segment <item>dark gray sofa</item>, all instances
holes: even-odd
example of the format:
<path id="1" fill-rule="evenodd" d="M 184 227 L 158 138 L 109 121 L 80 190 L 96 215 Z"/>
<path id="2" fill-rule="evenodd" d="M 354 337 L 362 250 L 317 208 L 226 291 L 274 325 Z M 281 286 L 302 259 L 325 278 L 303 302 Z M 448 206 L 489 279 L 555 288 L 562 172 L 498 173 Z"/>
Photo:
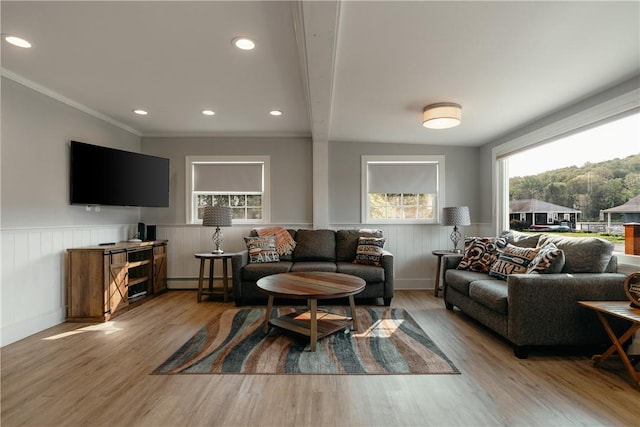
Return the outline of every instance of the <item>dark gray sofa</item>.
<path id="1" fill-rule="evenodd" d="M 349 230 L 291 230 L 287 230 L 296 242 L 296 246 L 292 254 L 280 256 L 280 262 L 258 263 L 250 263 L 247 249 L 232 257 L 232 271 L 233 295 L 236 305 L 242 305 L 251 302 L 266 301 L 266 295 L 260 291 L 256 284 L 259 279 L 269 275 L 288 272 L 316 271 L 346 273 L 366 280 L 365 290 L 354 296 L 356 300 L 379 298 L 383 300 L 384 305 L 390 305 L 394 291 L 393 255 L 388 251 L 383 251 L 380 262 L 381 266 L 354 264 L 357 246 L 359 237 L 383 237 L 381 231 Z M 254 229 L 250 234 L 255 237 L 257 234 Z"/>
<path id="2" fill-rule="evenodd" d="M 541 274 L 536 273 L 508 275 L 506 280 L 501 280 L 486 273 L 456 269 L 463 255 L 444 256 L 442 263 L 445 307 L 452 311 L 454 306 L 510 341 L 517 357 L 526 359 L 531 346 L 558 346 L 603 345 L 611 343 L 594 312 L 578 305 L 577 300 L 627 300 L 623 285 L 625 275 L 617 272 L 617 259 L 612 254 L 614 244 L 597 238 L 575 238 L 542 234 L 533 236 L 515 232 L 502 233 L 509 243 L 522 247 L 537 247 L 552 241 L 564 254 L 564 264 L 559 273 Z M 618 334 L 630 325 L 619 319 L 612 319 L 612 325 Z"/>

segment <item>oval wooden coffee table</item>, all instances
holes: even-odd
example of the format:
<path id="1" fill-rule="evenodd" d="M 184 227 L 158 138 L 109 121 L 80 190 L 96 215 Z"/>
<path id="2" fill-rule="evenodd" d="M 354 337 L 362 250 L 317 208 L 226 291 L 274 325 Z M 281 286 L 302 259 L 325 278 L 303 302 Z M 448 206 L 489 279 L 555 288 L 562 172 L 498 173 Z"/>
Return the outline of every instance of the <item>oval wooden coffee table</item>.
<path id="1" fill-rule="evenodd" d="M 267 333 L 269 322 L 272 326 L 310 337 L 311 351 L 315 351 L 317 340 L 352 325 L 354 331 L 358 329 L 355 308 L 354 295 L 360 292 L 364 289 L 366 282 L 358 277 L 341 273 L 325 272 L 296 272 L 276 274 L 262 278 L 257 281 L 257 285 L 264 293 L 268 294 L 268 299 L 263 330 Z M 270 319 L 275 297 L 291 299 L 304 299 L 308 301 L 310 311 L 303 313 L 292 313 L 278 318 Z M 345 317 L 330 313 L 322 313 L 319 327 L 318 322 L 317 300 L 339 298 L 348 296 L 350 308 L 351 317 Z"/>

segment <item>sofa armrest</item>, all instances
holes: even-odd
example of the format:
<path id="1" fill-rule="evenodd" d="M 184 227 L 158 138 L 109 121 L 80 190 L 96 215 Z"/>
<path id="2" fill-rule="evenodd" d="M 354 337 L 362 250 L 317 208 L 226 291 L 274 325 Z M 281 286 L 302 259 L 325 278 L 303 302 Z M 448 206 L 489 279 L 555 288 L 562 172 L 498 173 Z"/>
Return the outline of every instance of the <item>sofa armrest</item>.
<path id="1" fill-rule="evenodd" d="M 394 257 L 392 253 L 388 251 L 383 250 L 380 261 L 381 265 L 384 270 L 385 285 L 384 294 L 384 298 L 393 298 L 394 282 Z"/>
<path id="2" fill-rule="evenodd" d="M 582 300 L 627 300 L 623 286 L 625 275 L 617 273 L 561 273 L 559 274 L 517 274 L 509 276 L 507 281 L 508 291 L 508 339 L 517 345 L 527 345 L 534 344 L 545 345 L 579 343 L 589 343 L 594 330 L 599 331 L 601 328 L 595 316 L 576 302 Z"/>
<path id="3" fill-rule="evenodd" d="M 248 254 L 248 250 L 244 250 L 234 254 L 231 258 L 232 270 L 232 274 L 233 294 L 235 299 L 240 299 L 242 296 L 242 289 L 241 285 L 242 281 L 242 269 L 248 264 L 249 258 Z"/>
<path id="4" fill-rule="evenodd" d="M 442 271 L 439 273 L 442 273 L 448 269 L 455 269 L 463 258 L 463 254 L 459 254 L 458 254 L 453 253 L 449 255 L 449 254 L 442 256 L 442 262 L 441 267 Z"/>

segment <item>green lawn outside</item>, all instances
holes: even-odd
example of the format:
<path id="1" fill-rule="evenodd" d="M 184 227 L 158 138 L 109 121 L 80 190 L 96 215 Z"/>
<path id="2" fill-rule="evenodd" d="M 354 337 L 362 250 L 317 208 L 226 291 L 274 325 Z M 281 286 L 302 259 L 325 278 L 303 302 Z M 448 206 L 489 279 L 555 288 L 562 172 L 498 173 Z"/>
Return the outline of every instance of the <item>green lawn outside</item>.
<path id="1" fill-rule="evenodd" d="M 528 234 L 549 234 L 562 236 L 581 237 L 598 237 L 609 241 L 615 244 L 624 244 L 625 239 L 623 235 L 615 235 L 608 233 L 587 232 L 583 231 L 567 232 L 550 232 L 525 232 Z"/>

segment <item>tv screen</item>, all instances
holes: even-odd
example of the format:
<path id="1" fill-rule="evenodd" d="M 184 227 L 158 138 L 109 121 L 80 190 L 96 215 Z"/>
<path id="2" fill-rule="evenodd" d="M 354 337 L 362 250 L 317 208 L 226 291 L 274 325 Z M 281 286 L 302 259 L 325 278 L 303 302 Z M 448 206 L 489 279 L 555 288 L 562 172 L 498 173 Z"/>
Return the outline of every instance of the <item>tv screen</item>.
<path id="1" fill-rule="evenodd" d="M 71 141 L 71 166 L 70 181 L 71 204 L 126 206 L 153 207 L 169 207 L 169 159 L 152 156 L 84 143 L 76 141 Z"/>

